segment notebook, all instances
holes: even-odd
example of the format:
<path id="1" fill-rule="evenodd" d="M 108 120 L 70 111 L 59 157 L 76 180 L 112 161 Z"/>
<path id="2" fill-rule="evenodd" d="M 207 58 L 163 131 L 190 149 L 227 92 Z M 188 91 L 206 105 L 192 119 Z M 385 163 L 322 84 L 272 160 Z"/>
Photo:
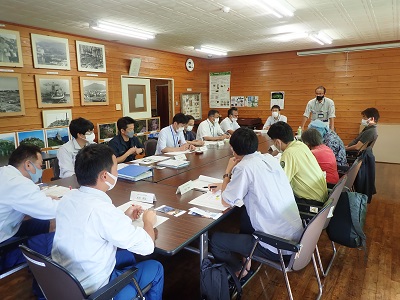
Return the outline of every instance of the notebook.
<path id="1" fill-rule="evenodd" d="M 142 179 L 147 178 L 152 176 L 152 173 L 151 168 L 137 165 L 129 165 L 127 166 L 122 168 L 118 170 L 118 177 L 129 180 L 133 181 L 137 181 Z"/>

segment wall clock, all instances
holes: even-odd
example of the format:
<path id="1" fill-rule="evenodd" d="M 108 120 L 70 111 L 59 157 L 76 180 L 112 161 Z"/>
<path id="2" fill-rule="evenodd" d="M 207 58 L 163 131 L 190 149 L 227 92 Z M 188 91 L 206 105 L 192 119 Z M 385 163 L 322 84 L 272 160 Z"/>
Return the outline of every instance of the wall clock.
<path id="1" fill-rule="evenodd" d="M 188 71 L 190 72 L 194 70 L 194 65 L 195 67 L 193 59 L 189 58 L 186 61 L 185 65 L 187 70 Z"/>

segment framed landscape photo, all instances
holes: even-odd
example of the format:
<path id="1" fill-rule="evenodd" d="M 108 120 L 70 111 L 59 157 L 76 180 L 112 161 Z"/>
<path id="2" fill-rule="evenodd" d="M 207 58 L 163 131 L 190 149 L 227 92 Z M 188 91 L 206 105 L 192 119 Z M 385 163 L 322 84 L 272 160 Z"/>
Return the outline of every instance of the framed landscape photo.
<path id="1" fill-rule="evenodd" d="M 97 44 L 79 41 L 76 41 L 76 51 L 77 55 L 78 71 L 97 72 L 106 72 L 106 66 L 105 49 L 104 45 Z"/>
<path id="2" fill-rule="evenodd" d="M 17 136 L 18 142 L 19 145 L 24 144 L 35 145 L 39 147 L 40 148 L 45 148 L 46 146 L 45 138 L 43 130 L 32 130 L 34 131 L 17 132 Z"/>
<path id="3" fill-rule="evenodd" d="M 69 107 L 73 106 L 73 98 L 72 81 L 71 77 L 67 76 L 41 75 L 35 75 L 36 86 L 37 100 L 39 108 L 64 107 Z"/>
<path id="4" fill-rule="evenodd" d="M 135 120 L 134 128 L 134 132 L 137 134 L 139 134 L 144 133 L 148 131 L 147 128 L 147 119 L 140 119 Z"/>
<path id="5" fill-rule="evenodd" d="M 44 110 L 42 111 L 43 121 L 43 127 L 46 128 L 65 126 L 69 126 L 69 124 L 72 119 L 72 113 L 71 109 L 66 109 L 62 110 Z"/>
<path id="6" fill-rule="evenodd" d="M 62 145 L 66 143 L 70 140 L 68 127 L 56 127 L 54 128 L 47 128 L 44 130 L 45 132 L 47 143 L 47 147 L 58 148 Z"/>
<path id="7" fill-rule="evenodd" d="M 0 73 L 0 117 L 16 116 L 21 115 L 25 115 L 25 111 L 22 82 L 20 74 Z"/>
<path id="8" fill-rule="evenodd" d="M 100 143 L 105 141 L 109 141 L 112 138 L 117 135 L 117 124 L 118 123 L 115 122 L 111 123 L 97 124 L 98 134 L 98 142 Z"/>
<path id="9" fill-rule="evenodd" d="M 58 69 L 63 70 L 70 70 L 70 65 L 69 46 L 68 39 L 56 37 L 41 35 L 32 33 L 31 36 L 32 47 L 34 66 L 36 68 Z"/>
<path id="10" fill-rule="evenodd" d="M 4 29 L 0 29 L 0 66 L 13 67 L 23 67 L 23 59 L 22 55 L 20 35 L 18 31 L 8 30 Z"/>
<path id="11" fill-rule="evenodd" d="M 17 145 L 15 133 L 14 132 L 12 133 L 6 133 L 0 134 L 0 166 L 4 166 L 8 164 L 8 160 L 12 152 L 16 149 Z"/>
<path id="12" fill-rule="evenodd" d="M 108 90 L 108 79 L 106 78 L 81 77 L 80 76 L 81 98 L 81 106 L 94 105 L 109 105 Z"/>

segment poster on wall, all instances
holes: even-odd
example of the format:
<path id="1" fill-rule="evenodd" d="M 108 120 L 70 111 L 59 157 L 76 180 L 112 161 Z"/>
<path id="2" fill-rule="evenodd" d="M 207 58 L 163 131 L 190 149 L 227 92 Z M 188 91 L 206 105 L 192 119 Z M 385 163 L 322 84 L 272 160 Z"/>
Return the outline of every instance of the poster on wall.
<path id="1" fill-rule="evenodd" d="M 210 72 L 210 76 L 209 97 L 209 108 L 230 108 L 230 84 L 231 72 Z"/>
<path id="2" fill-rule="evenodd" d="M 246 99 L 245 104 L 246 102 L 246 106 L 251 107 L 258 107 L 258 96 L 247 96 Z"/>
<path id="3" fill-rule="evenodd" d="M 284 94 L 286 94 L 282 91 L 277 91 L 275 92 L 271 92 L 271 96 L 270 107 L 272 107 L 273 105 L 277 105 L 281 108 L 279 109 L 284 109 Z"/>
<path id="4" fill-rule="evenodd" d="M 231 107 L 244 107 L 245 105 L 245 97 L 243 96 L 232 96 L 231 99 Z"/>
<path id="5" fill-rule="evenodd" d="M 185 93 L 181 94 L 181 112 L 187 115 L 192 115 L 196 120 L 200 120 L 202 119 L 201 100 L 201 93 Z"/>

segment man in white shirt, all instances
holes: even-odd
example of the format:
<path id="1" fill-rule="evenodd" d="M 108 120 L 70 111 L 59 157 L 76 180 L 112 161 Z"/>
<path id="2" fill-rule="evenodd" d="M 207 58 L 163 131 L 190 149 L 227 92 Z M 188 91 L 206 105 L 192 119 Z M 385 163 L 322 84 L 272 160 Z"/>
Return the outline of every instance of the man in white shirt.
<path id="1" fill-rule="evenodd" d="M 186 124 L 187 124 L 187 120 L 186 116 L 182 113 L 177 113 L 173 118 L 173 123 L 167 127 L 163 128 L 159 133 L 157 145 L 156 150 L 156 155 L 164 153 L 171 152 L 190 150 L 195 150 L 195 146 L 187 143 L 185 139 L 183 131 Z"/>
<path id="2" fill-rule="evenodd" d="M 49 221 L 55 218 L 57 206 L 59 201 L 46 196 L 35 183 L 42 177 L 42 158 L 40 148 L 36 146 L 32 145 L 21 144 L 11 155 L 9 159 L 9 165 L 0 168 L 0 243 L 11 240 L 24 236 L 29 236 L 27 244 L 30 248 L 44 255 L 49 256 L 51 251 L 54 233 L 54 222 Z M 0 264 L 0 268 L 4 267 L 4 269 L 10 268 L 25 261 L 25 260 L 19 248 L 4 255 Z M 37 296 L 41 296 L 41 292 L 38 286 L 34 284 L 34 292 Z M 24 221 L 26 215 L 33 217 Z"/>
<path id="3" fill-rule="evenodd" d="M 315 89 L 315 93 L 316 97 L 308 102 L 304 113 L 302 122 L 301 127 L 304 131 L 304 126 L 311 112 L 311 121 L 318 119 L 324 122 L 328 125 L 329 122 L 329 128 L 334 131 L 335 106 L 333 100 L 329 98 L 325 97 L 326 91 L 326 87 L 320 86 Z"/>
<path id="4" fill-rule="evenodd" d="M 238 109 L 235 107 L 231 107 L 228 111 L 228 117 L 227 117 L 221 122 L 220 126 L 224 133 L 229 134 L 231 135 L 236 129 L 240 128 L 239 124 L 237 123 L 238 115 Z"/>
<path id="5" fill-rule="evenodd" d="M 146 299 L 155 300 L 162 299 L 163 281 L 163 267 L 159 262 L 151 260 L 136 263 L 133 253 L 148 255 L 154 251 L 155 232 L 153 228 L 156 217 L 155 212 L 150 210 L 143 212 L 144 228 L 132 226 L 132 220 L 138 219 L 142 211 L 141 206 L 131 206 L 124 212 L 114 206 L 106 191 L 112 189 L 117 182 L 117 160 L 111 149 L 105 145 L 99 144 L 94 144 L 83 148 L 76 157 L 75 170 L 77 180 L 81 188 L 72 191 L 63 197 L 57 210 L 57 229 L 54 239 L 52 258 L 76 276 L 87 294 L 91 294 L 128 269 L 134 266 L 139 269 L 135 276 L 141 288 L 152 282 L 152 287 L 146 295 Z M 137 292 L 132 282 L 113 298 L 117 300 L 134 298 Z"/>
<path id="6" fill-rule="evenodd" d="M 69 129 L 72 139 L 60 147 L 57 153 L 57 156 L 60 169 L 60 178 L 64 178 L 69 177 L 75 174 L 74 168 L 75 158 L 79 150 L 84 147 L 92 143 L 94 143 L 95 135 L 93 131 L 94 127 L 93 123 L 90 121 L 80 117 L 71 121 Z"/>
<path id="7" fill-rule="evenodd" d="M 237 201 L 243 200 L 246 209 L 243 220 L 247 219 L 246 224 L 241 224 L 241 228 L 250 227 L 248 231 L 241 230 L 241 234 L 225 233 L 216 233 L 212 235 L 210 246 L 213 254 L 217 261 L 225 262 L 238 275 L 242 267 L 233 252 L 246 256 L 250 254 L 255 240 L 252 234 L 254 230 L 259 231 L 286 239 L 298 241 L 303 230 L 299 213 L 290 184 L 286 175 L 275 158 L 268 154 L 263 155 L 257 151 L 258 141 L 256 134 L 252 130 L 245 128 L 236 129 L 229 141 L 233 151 L 233 156 L 228 163 L 222 184 L 211 184 L 217 186 L 213 191 L 222 190 L 222 203 L 226 206 L 234 206 Z M 256 249 L 256 255 L 261 256 L 274 260 L 279 260 L 277 249 L 264 243 L 259 243 Z M 242 276 L 246 275 L 251 267 L 247 266 Z M 289 255 L 289 252 L 284 251 L 283 255 Z"/>
<path id="8" fill-rule="evenodd" d="M 223 140 L 230 137 L 226 133 L 225 135 L 221 128 L 219 124 L 219 112 L 216 110 L 210 110 L 208 113 L 208 118 L 200 123 L 197 130 L 197 134 L 196 139 L 198 140 L 213 141 L 218 141 Z"/>
<path id="9" fill-rule="evenodd" d="M 280 110 L 281 110 L 279 105 L 273 105 L 271 108 L 271 116 L 268 117 L 263 127 L 263 130 L 267 130 L 271 127 L 270 126 L 280 121 L 287 123 L 287 117 L 283 115 L 280 114 Z"/>

